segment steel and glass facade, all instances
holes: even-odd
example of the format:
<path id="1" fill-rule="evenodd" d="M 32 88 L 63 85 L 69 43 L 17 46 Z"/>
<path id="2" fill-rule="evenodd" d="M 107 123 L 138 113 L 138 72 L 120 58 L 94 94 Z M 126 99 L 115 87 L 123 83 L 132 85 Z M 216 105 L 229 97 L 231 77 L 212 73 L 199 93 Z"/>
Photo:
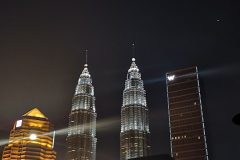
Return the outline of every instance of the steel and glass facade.
<path id="1" fill-rule="evenodd" d="M 53 149 L 54 145 L 54 138 L 53 125 L 49 122 L 48 118 L 44 115 L 36 108 L 35 108 L 30 111 L 22 116 L 21 119 L 17 120 L 15 123 L 13 128 L 10 133 L 9 142 L 4 148 L 2 159 L 3 160 L 28 160 L 32 159 L 37 160 L 55 160 L 56 158 L 56 153 Z"/>
<path id="2" fill-rule="evenodd" d="M 141 79 L 141 75 L 133 57 L 131 66 L 128 71 L 127 78 L 125 82 L 125 88 L 123 92 L 123 102 L 121 112 L 121 122 L 120 145 L 120 159 L 123 160 L 140 157 L 147 156 L 150 150 L 149 139 L 150 132 L 149 131 L 149 126 L 148 109 L 146 101 L 146 95 L 143 84 L 143 80 Z"/>
<path id="3" fill-rule="evenodd" d="M 206 140 L 204 123 L 200 90 L 199 81 L 199 76 L 197 67 L 191 67 L 170 72 L 166 74 L 167 92 L 168 98 L 169 124 L 170 130 L 171 152 L 175 160 L 208 160 L 208 154 Z"/>
<path id="4" fill-rule="evenodd" d="M 67 140 L 67 160 L 96 160 L 96 144 L 97 140 L 96 135 L 96 119 L 97 115 L 95 111 L 95 105 L 94 88 L 92 84 L 92 80 L 86 64 L 85 64 L 84 68 L 78 82 L 72 102 L 72 107 L 71 112 L 69 116 L 69 124 Z"/>

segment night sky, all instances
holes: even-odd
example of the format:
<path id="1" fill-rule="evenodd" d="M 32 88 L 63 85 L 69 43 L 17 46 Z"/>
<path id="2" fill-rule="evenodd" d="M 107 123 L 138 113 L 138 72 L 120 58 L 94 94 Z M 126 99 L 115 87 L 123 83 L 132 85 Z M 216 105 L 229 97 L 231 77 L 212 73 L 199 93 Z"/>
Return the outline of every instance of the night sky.
<path id="1" fill-rule="evenodd" d="M 135 42 L 136 50 L 136 62 L 142 74 L 147 94 L 147 101 L 150 112 L 150 126 L 152 150 L 152 154 L 170 153 L 165 75 L 166 72 L 181 68 L 195 65 L 199 66 L 204 104 L 203 108 L 206 128 L 207 141 L 211 160 L 239 159 L 240 147 L 240 127 L 232 124 L 232 117 L 240 111 L 239 101 L 240 77 L 240 3 L 231 1 L 165 0 L 146 1 L 135 0 L 123 1 L 106 0 L 93 1 L 89 0 L 67 1 L 10 0 L 6 2 L 0 1 L 0 139 L 8 139 L 9 132 L 15 121 L 32 108 L 36 106 L 45 114 L 54 125 L 56 130 L 67 127 L 69 114 L 71 109 L 71 102 L 79 76 L 83 69 L 85 58 L 83 53 L 84 49 L 89 49 L 89 70 L 92 76 L 96 99 L 96 108 L 99 122 L 105 122 L 114 121 L 108 125 L 103 125 L 97 129 L 97 160 L 115 160 L 119 159 L 120 112 L 122 103 L 122 94 L 127 73 L 132 58 L 131 43 Z M 65 141 L 66 135 L 57 135 L 55 148 L 58 160 L 65 160 Z"/>

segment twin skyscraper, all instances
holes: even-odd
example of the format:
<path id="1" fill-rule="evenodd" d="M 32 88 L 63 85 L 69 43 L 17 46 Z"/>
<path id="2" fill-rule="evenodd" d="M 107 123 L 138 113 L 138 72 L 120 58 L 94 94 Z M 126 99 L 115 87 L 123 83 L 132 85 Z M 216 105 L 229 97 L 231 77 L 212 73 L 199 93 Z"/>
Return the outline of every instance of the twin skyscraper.
<path id="1" fill-rule="evenodd" d="M 148 110 L 146 100 L 146 95 L 141 74 L 137 66 L 134 58 L 132 58 L 132 63 L 128 71 L 125 83 L 125 88 L 123 92 L 123 100 L 121 113 L 120 152 L 120 159 L 125 160 L 133 158 L 142 157 L 149 155 L 150 148 L 149 139 L 150 134 L 149 129 L 149 125 Z M 91 76 L 88 69 L 87 59 L 78 81 L 72 102 L 72 107 L 69 115 L 68 134 L 66 139 L 67 145 L 67 160 L 96 160 L 96 148 L 97 144 L 96 131 L 96 123 L 97 115 L 95 107 L 95 102 L 94 89 Z M 36 108 L 35 108 L 25 114 L 20 119 L 16 121 L 10 133 L 9 142 L 4 148 L 2 159 L 4 160 L 21 159 L 35 159 L 56 160 L 56 152 L 53 150 L 55 137 L 55 132 L 53 129 L 53 125 L 49 122 L 47 117 Z"/>
<path id="2" fill-rule="evenodd" d="M 198 69 L 195 66 L 166 73 L 166 80 L 170 137 L 169 141 L 171 145 L 171 157 L 175 160 L 208 160 L 208 154 L 204 120 L 203 117 L 203 104 L 201 98 Z M 148 157 L 150 154 L 150 145 L 149 141 L 150 135 L 148 109 L 146 99 L 146 94 L 141 74 L 134 58 L 133 57 L 131 65 L 128 70 L 123 93 L 123 99 L 121 111 L 120 149 L 120 160 L 134 159 L 139 160 L 143 157 Z M 68 133 L 66 140 L 67 144 L 67 160 L 96 160 L 96 152 L 97 140 L 96 136 L 97 116 L 95 104 L 94 88 L 92 84 L 92 79 L 88 69 L 87 60 L 78 82 L 72 102 L 72 108 L 69 116 Z M 49 121 L 47 117 L 36 108 L 35 108 L 25 114 L 15 122 L 10 134 L 8 143 L 4 148 L 2 160 L 30 159 L 41 160 L 55 160 L 57 153 L 53 150 L 55 139 L 55 132 L 52 125 Z M 155 159 L 162 160 L 166 158 L 161 158 L 157 156 Z"/>
<path id="3" fill-rule="evenodd" d="M 69 124 L 67 140 L 68 149 L 67 154 L 67 159 L 72 160 L 96 160 L 96 145 L 97 141 L 96 134 L 96 119 L 97 115 L 95 109 L 95 105 L 94 88 L 92 82 L 91 76 L 88 70 L 88 66 L 89 65 L 85 64 L 81 75 L 77 84 L 74 96 L 72 100 L 72 107 L 71 112 L 69 116 Z"/>
<path id="4" fill-rule="evenodd" d="M 132 58 L 132 63 L 129 70 L 128 69 L 127 78 L 125 82 L 125 88 L 123 94 L 123 101 L 121 113 L 121 117 L 120 150 L 120 159 L 123 160 L 140 157 L 147 156 L 149 153 L 150 148 L 149 141 L 149 124 L 148 111 L 143 83 L 139 70 L 135 62 L 135 58 Z M 67 140 L 67 160 L 96 160 L 96 145 L 97 141 L 96 134 L 96 120 L 97 114 L 95 108 L 95 103 L 94 88 L 92 84 L 92 79 L 90 74 L 88 70 L 88 64 L 85 64 L 77 84 L 74 96 L 72 100 L 72 107 L 71 112 L 69 116 L 69 126 Z"/>
<path id="5" fill-rule="evenodd" d="M 203 115 L 198 71 L 197 67 L 190 67 L 170 72 L 166 74 L 166 80 L 168 100 L 169 126 L 171 150 L 171 156 L 176 160 L 208 160 L 208 155 L 204 122 Z M 124 91 L 123 92 L 123 99 L 121 111 L 120 151 L 120 160 L 132 159 L 142 157 L 147 157 L 150 153 L 150 145 L 149 138 L 150 138 L 148 109 L 146 99 L 146 94 L 140 72 L 136 62 L 135 58 L 132 58 L 132 62 L 127 74 Z M 97 114 L 95 108 L 94 88 L 92 84 L 91 76 L 88 70 L 88 66 L 86 63 L 79 79 L 72 102 L 72 109 L 69 118 L 69 126 L 67 140 L 67 160 L 96 160 L 96 145 L 97 141 L 96 134 L 96 120 Z"/>

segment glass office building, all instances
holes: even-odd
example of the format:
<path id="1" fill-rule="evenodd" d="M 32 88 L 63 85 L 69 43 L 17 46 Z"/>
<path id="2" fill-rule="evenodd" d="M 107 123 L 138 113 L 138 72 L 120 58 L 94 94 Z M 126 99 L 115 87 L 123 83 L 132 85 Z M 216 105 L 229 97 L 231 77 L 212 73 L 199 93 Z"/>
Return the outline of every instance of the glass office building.
<path id="1" fill-rule="evenodd" d="M 200 91 L 199 80 L 199 76 L 197 67 L 191 67 L 170 72 L 166 74 L 167 91 L 168 99 L 169 123 L 170 130 L 171 152 L 175 160 L 208 160 L 208 154 L 206 140 L 204 122 L 202 108 L 202 104 Z"/>

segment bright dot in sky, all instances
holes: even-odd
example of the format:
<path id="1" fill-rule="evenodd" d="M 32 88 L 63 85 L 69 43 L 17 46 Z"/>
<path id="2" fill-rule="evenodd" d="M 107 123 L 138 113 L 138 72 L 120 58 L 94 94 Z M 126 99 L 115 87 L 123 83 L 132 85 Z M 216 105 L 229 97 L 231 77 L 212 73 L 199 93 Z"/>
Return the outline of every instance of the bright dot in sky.
<path id="1" fill-rule="evenodd" d="M 36 134 L 32 134 L 29 136 L 30 140 L 36 140 L 37 139 L 37 135 Z"/>
<path id="2" fill-rule="evenodd" d="M 221 21 L 219 20 L 221 19 L 217 19 L 217 22 Z"/>

